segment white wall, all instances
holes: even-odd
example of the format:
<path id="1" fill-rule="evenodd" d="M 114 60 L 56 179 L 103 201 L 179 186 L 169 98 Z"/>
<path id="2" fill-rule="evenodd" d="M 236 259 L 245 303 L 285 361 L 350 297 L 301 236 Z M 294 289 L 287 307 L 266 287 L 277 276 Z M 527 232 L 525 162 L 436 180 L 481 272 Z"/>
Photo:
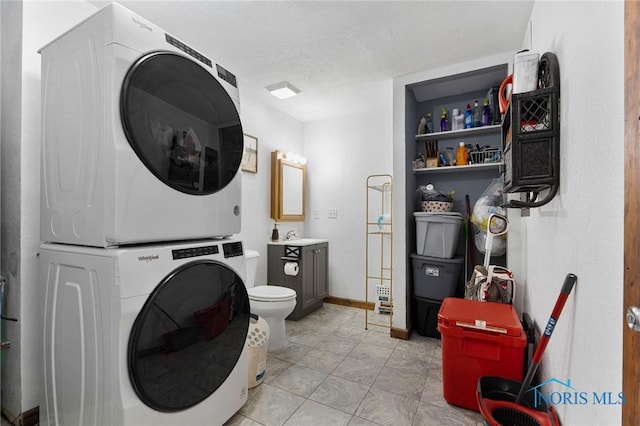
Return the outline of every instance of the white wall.
<path id="1" fill-rule="evenodd" d="M 277 150 L 296 153 L 302 155 L 304 150 L 304 132 L 302 123 L 279 111 L 267 106 L 262 105 L 252 100 L 251 95 L 242 92 L 242 76 L 238 76 L 241 99 L 241 119 L 244 133 L 254 136 L 258 138 L 258 174 L 243 172 L 242 217 L 242 230 L 237 237 L 243 239 L 245 248 L 257 250 L 260 254 L 256 279 L 256 284 L 265 284 L 267 279 L 267 244 L 270 238 L 274 222 L 270 217 L 270 182 L 271 168 L 270 164 L 271 152 Z M 304 223 L 300 222 L 284 223 L 277 222 L 281 237 L 290 229 L 297 230 L 299 235 L 303 235 L 305 231 Z"/>
<path id="2" fill-rule="evenodd" d="M 532 315 L 539 329 L 544 327 L 566 274 L 570 272 L 578 275 L 578 282 L 564 310 L 545 353 L 542 366 L 542 381 L 554 377 L 564 382 L 570 378 L 572 386 L 582 392 L 613 392 L 616 396 L 622 389 L 623 271 L 624 104 L 623 79 L 624 18 L 622 2 L 536 2 L 532 14 L 532 48 L 541 52 L 552 51 L 557 55 L 560 64 L 561 86 L 561 182 L 559 194 L 551 203 L 538 209 L 532 209 L 530 217 L 522 218 L 519 224 L 521 257 L 513 266 L 523 292 L 519 304 Z M 620 405 L 605 406 L 589 404 L 582 405 L 556 405 L 563 424 L 598 425 L 621 423 Z M 549 391 L 565 391 L 561 386 L 550 386 Z M 510 235 L 510 253 L 514 236 Z"/>
<path id="3" fill-rule="evenodd" d="M 1 2 L 0 6 L 1 54 L 0 58 L 1 78 L 0 98 L 1 102 L 1 172 L 1 190 L 2 196 L 1 205 L 2 229 L 0 257 L 2 265 L 0 274 L 7 279 L 7 287 L 5 291 L 6 304 L 4 314 L 10 317 L 18 317 L 20 310 L 20 292 L 19 279 L 20 275 L 18 251 L 20 236 L 20 187 L 18 178 L 20 171 L 19 165 L 21 125 L 20 108 L 15 107 L 21 103 L 21 37 L 14 37 L 22 32 L 22 5 L 17 2 Z M 2 380 L 0 386 L 3 405 L 15 413 L 19 413 L 21 388 L 19 384 L 20 370 L 20 347 L 14 343 L 20 338 L 20 328 L 21 324 L 2 320 L 2 340 L 13 342 L 14 349 L 3 351 Z"/>
<path id="4" fill-rule="evenodd" d="M 365 297 L 365 247 L 366 177 L 373 174 L 392 174 L 391 128 L 392 84 L 391 79 L 371 84 L 361 95 L 369 100 L 370 109 L 345 117 L 305 124 L 304 154 L 307 158 L 308 189 L 306 236 L 329 239 L 329 292 L 331 296 L 363 301 Z M 328 208 L 335 208 L 339 211 L 336 219 L 328 218 Z M 320 218 L 314 219 L 314 211 L 318 211 Z"/>
<path id="5" fill-rule="evenodd" d="M 7 313 L 18 318 L 19 323 L 7 325 L 7 336 L 12 342 L 12 348 L 7 352 L 3 375 L 2 405 L 14 415 L 37 406 L 42 385 L 41 374 L 41 304 L 39 296 L 37 258 L 39 243 L 40 106 L 40 59 L 37 50 L 43 45 L 95 11 L 96 7 L 83 1 L 73 2 L 21 2 L 13 4 L 12 19 L 21 19 L 22 26 L 15 24 L 10 35 L 12 48 L 21 47 L 10 56 L 3 51 L 3 80 L 6 60 L 11 61 L 6 68 L 20 71 L 11 82 L 4 82 L 10 89 L 3 93 L 2 121 L 11 123 L 10 129 L 2 134 L 2 214 L 2 263 L 2 273 L 7 279 Z M 18 66 L 14 61 L 22 61 Z M 22 7 L 22 14 L 17 12 Z"/>

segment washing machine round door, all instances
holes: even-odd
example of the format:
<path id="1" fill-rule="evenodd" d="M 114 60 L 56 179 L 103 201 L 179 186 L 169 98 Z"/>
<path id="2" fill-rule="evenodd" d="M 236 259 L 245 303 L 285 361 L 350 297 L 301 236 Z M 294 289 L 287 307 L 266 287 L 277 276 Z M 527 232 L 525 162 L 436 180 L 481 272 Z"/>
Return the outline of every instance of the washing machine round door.
<path id="1" fill-rule="evenodd" d="M 244 348 L 249 324 L 249 301 L 245 287 L 240 277 L 226 266 L 214 261 L 204 260 L 184 265 L 174 271 L 159 284 L 147 300 L 135 321 L 129 338 L 128 353 L 128 366 L 131 383 L 142 402 L 154 409 L 165 412 L 175 412 L 194 406 L 207 398 L 220 387 L 235 367 Z"/>
<path id="2" fill-rule="evenodd" d="M 121 90 L 120 106 L 123 129 L 129 143 L 144 165 L 160 180 L 176 190 L 193 195 L 205 195 L 214 193 L 222 189 L 234 178 L 240 166 L 243 148 L 243 134 L 239 114 L 233 101 L 219 81 L 205 68 L 187 57 L 172 52 L 155 52 L 141 57 L 128 71 Z"/>

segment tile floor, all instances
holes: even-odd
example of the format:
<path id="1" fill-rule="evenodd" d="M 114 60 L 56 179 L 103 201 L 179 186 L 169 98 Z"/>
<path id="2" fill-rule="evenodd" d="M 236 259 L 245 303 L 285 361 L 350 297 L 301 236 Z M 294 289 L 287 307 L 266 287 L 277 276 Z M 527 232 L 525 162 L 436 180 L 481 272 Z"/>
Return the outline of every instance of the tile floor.
<path id="1" fill-rule="evenodd" d="M 484 424 L 480 413 L 448 405 L 442 396 L 441 349 L 439 340 L 421 336 L 414 332 L 409 340 L 389 338 L 389 328 L 371 326 L 365 331 L 364 310 L 325 303 L 321 309 L 299 321 L 287 321 L 288 345 L 284 351 L 269 353 L 264 383 L 250 390 L 248 402 L 226 425 L 399 425 L 467 425 L 478 426 Z"/>

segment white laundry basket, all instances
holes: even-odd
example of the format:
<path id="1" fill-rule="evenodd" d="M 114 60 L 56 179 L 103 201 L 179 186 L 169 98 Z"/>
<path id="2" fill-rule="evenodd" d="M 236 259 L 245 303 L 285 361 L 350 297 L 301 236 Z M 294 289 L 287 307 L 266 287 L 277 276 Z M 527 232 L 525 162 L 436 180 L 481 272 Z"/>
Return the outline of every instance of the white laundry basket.
<path id="1" fill-rule="evenodd" d="M 263 381 L 266 369 L 266 363 L 270 330 L 267 321 L 258 316 L 256 321 L 252 316 L 250 320 L 249 329 L 247 336 L 246 343 L 248 350 L 248 387 L 251 388 L 258 386 Z"/>

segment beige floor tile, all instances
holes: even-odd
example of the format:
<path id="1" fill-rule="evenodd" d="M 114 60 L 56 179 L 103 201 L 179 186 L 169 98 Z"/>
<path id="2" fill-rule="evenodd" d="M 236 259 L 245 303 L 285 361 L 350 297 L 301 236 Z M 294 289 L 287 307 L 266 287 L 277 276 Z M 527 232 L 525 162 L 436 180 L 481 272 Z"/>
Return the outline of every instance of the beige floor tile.
<path id="1" fill-rule="evenodd" d="M 356 412 L 356 416 L 361 417 L 382 425 L 410 425 L 415 417 L 419 403 L 418 401 L 378 389 L 371 388 Z"/>
<path id="2" fill-rule="evenodd" d="M 441 368 L 441 365 L 440 365 L 436 363 L 432 360 L 430 364 L 430 367 L 427 375 L 428 379 L 436 380 L 442 382 L 443 380 L 443 376 Z"/>
<path id="3" fill-rule="evenodd" d="M 396 349 L 415 354 L 423 355 L 430 358 L 434 355 L 436 349 L 439 345 L 439 340 L 433 338 L 421 336 L 414 332 L 409 340 L 400 340 L 397 345 Z"/>
<path id="4" fill-rule="evenodd" d="M 373 332 L 366 335 L 361 341 L 361 343 L 365 343 L 388 348 L 395 349 L 399 342 L 399 339 L 393 338 L 388 335 L 389 334 L 383 333 L 379 333 Z"/>
<path id="5" fill-rule="evenodd" d="M 286 325 L 289 341 L 286 349 L 279 352 L 269 352 L 264 383 L 249 392 L 250 399 L 236 416 L 229 420 L 228 425 L 279 425 L 312 426 L 320 424 L 344 424 L 365 426 L 386 425 L 402 426 L 417 425 L 482 425 L 481 414 L 447 404 L 442 395 L 442 341 L 413 333 L 409 341 L 389 337 L 389 327 L 365 326 L 364 310 L 329 304 L 325 304 L 321 309 L 298 321 L 287 321 Z M 379 318 L 388 321 L 388 315 Z"/>
<path id="6" fill-rule="evenodd" d="M 268 356 L 267 360 L 267 364 L 265 370 L 265 377 L 263 381 L 265 383 L 270 383 L 292 365 L 293 363 L 276 358 Z"/>
<path id="7" fill-rule="evenodd" d="M 304 403 L 305 398 L 266 384 L 262 384 L 258 393 L 241 408 L 240 414 L 252 420 L 267 426 L 278 426 L 284 424 L 287 419 Z"/>
<path id="8" fill-rule="evenodd" d="M 294 342 L 288 341 L 285 349 L 280 351 L 272 351 L 268 353 L 269 357 L 275 358 L 294 363 L 298 361 L 307 353 L 312 349 L 311 347 L 299 344 Z"/>
<path id="9" fill-rule="evenodd" d="M 412 368 L 403 367 L 401 368 L 396 368 L 385 366 L 378 376 L 372 387 L 390 392 L 410 398 L 419 401 L 423 393 L 427 377 L 425 371 L 417 371 Z"/>
<path id="10" fill-rule="evenodd" d="M 423 402 L 428 403 L 432 405 L 443 406 L 447 406 L 448 404 L 444 398 L 443 395 L 442 381 L 435 379 L 431 377 L 428 377 L 423 390 L 420 400 Z"/>
<path id="11" fill-rule="evenodd" d="M 308 426 L 312 425 L 323 426 L 334 426 L 347 425 L 351 419 L 351 415 L 313 401 L 307 400 L 291 417 L 285 424 L 287 426 Z"/>
<path id="12" fill-rule="evenodd" d="M 239 413 L 235 413 L 237 414 L 235 415 L 224 424 L 224 426 L 260 426 L 261 424 L 254 421 L 250 419 Z M 1 425 L 4 426 L 4 423 Z"/>
<path id="13" fill-rule="evenodd" d="M 356 346 L 357 342 L 352 339 L 344 338 L 337 336 L 333 335 L 325 339 L 316 346 L 316 349 L 323 350 L 331 352 L 342 355 L 348 355 L 353 349 Z"/>
<path id="14" fill-rule="evenodd" d="M 403 351 L 397 348 L 396 348 L 386 362 L 386 367 L 403 368 L 410 368 L 419 373 L 427 374 L 430 364 L 430 359 L 423 355 L 416 353 Z"/>
<path id="15" fill-rule="evenodd" d="M 349 355 L 352 359 L 353 358 L 360 360 L 364 362 L 369 362 L 386 363 L 389 358 L 393 352 L 393 349 L 374 345 L 370 343 L 361 342 L 357 345 Z"/>
<path id="16" fill-rule="evenodd" d="M 312 394 L 315 389 L 324 381 L 328 374 L 324 372 L 295 364 L 284 372 L 276 379 L 272 383 L 271 385 L 301 396 L 307 397 Z"/>
<path id="17" fill-rule="evenodd" d="M 327 351 L 315 349 L 313 349 L 306 354 L 297 364 L 330 373 L 344 360 L 345 356 Z"/>
<path id="18" fill-rule="evenodd" d="M 348 322 L 341 325 L 336 328 L 333 333 L 335 335 L 343 338 L 352 339 L 359 342 L 369 331 L 365 330 L 364 327 L 357 327 Z"/>
<path id="19" fill-rule="evenodd" d="M 333 376 L 329 376 L 313 393 L 309 398 L 310 399 L 339 410 L 352 414 L 356 411 L 369 389 L 369 386 L 353 382 Z"/>
<path id="20" fill-rule="evenodd" d="M 347 426 L 376 426 L 380 424 L 378 424 L 360 417 L 354 416 L 353 417 Z"/>
<path id="21" fill-rule="evenodd" d="M 313 348 L 323 341 L 332 336 L 332 334 L 323 332 L 322 333 L 314 330 L 303 329 L 305 330 L 292 334 L 288 334 L 289 341 Z"/>
<path id="22" fill-rule="evenodd" d="M 374 382 L 384 365 L 384 363 L 378 362 L 364 362 L 354 358 L 348 357 L 333 371 L 332 375 L 363 384 L 370 385 Z"/>
<path id="23" fill-rule="evenodd" d="M 452 406 L 441 407 L 423 403 L 420 404 L 413 422 L 413 426 L 472 426 L 481 425 L 483 420 L 481 415 L 476 412 Z"/>

